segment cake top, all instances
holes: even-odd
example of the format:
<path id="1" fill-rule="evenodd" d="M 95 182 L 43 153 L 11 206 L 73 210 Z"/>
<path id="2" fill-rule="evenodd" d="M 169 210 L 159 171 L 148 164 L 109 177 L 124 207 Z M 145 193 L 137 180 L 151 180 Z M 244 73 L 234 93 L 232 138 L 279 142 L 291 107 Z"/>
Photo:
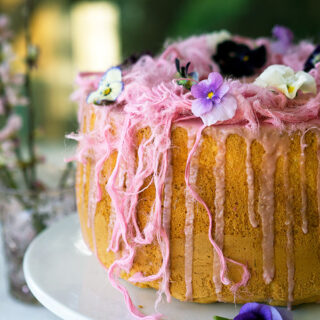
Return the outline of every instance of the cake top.
<path id="1" fill-rule="evenodd" d="M 163 52 L 158 56 L 143 55 L 139 57 L 132 56 L 119 66 L 110 68 L 105 74 L 82 74 L 78 82 L 88 97 L 87 102 L 106 108 L 116 108 L 132 117 L 145 121 L 159 123 L 163 117 L 170 117 L 173 122 L 191 119 L 201 119 L 205 126 L 225 124 L 239 124 L 255 129 L 261 124 L 271 124 L 280 128 L 286 124 L 312 121 L 319 122 L 320 94 L 320 46 L 316 46 L 309 41 L 293 42 L 293 33 L 288 29 L 277 25 L 273 30 L 273 37 L 253 39 L 232 35 L 227 30 L 194 37 L 168 44 Z"/>

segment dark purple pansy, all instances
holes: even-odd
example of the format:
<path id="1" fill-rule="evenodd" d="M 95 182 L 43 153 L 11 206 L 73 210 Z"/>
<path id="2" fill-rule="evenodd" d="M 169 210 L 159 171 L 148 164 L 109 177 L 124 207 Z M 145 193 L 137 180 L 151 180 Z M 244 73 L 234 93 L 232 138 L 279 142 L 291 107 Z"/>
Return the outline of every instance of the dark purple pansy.
<path id="1" fill-rule="evenodd" d="M 293 320 L 292 313 L 284 308 L 278 309 L 269 305 L 260 304 L 255 302 L 253 303 L 247 303 L 242 306 L 239 313 L 233 320 Z M 213 319 L 216 320 L 232 320 L 230 319 L 219 316 L 214 316 Z"/>
<path id="2" fill-rule="evenodd" d="M 273 35 L 276 39 L 276 41 L 271 44 L 272 51 L 276 53 L 283 54 L 286 52 L 292 43 L 294 36 L 292 31 L 288 28 L 283 26 L 277 25 L 271 30 Z"/>
<path id="3" fill-rule="evenodd" d="M 285 319 L 276 308 L 271 306 L 257 303 L 248 303 L 244 305 L 243 305 L 239 313 L 234 319 L 235 320 L 283 320 Z"/>
<path id="4" fill-rule="evenodd" d="M 316 64 L 320 62 L 320 45 L 318 45 L 308 58 L 305 63 L 304 67 L 304 71 L 308 72 L 315 67 Z"/>
<path id="5" fill-rule="evenodd" d="M 236 77 L 249 76 L 253 75 L 257 69 L 261 68 L 266 62 L 266 49 L 263 45 L 258 47 L 254 49 L 250 49 L 246 44 L 240 44 L 230 40 L 227 40 L 223 42 L 218 44 L 216 53 L 213 57 L 214 61 L 220 66 L 220 70 L 223 74 L 232 76 Z"/>

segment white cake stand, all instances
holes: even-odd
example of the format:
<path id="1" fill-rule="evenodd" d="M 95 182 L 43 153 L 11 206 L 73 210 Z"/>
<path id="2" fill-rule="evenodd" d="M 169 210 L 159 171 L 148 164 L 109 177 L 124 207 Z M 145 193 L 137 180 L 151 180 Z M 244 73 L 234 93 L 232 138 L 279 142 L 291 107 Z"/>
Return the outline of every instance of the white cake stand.
<path id="1" fill-rule="evenodd" d="M 24 261 L 24 271 L 27 283 L 35 296 L 44 306 L 60 317 L 65 320 L 112 320 L 117 319 L 128 320 L 132 319 L 127 310 L 122 295 L 109 284 L 105 270 L 87 248 L 82 239 L 77 215 L 72 215 L 64 219 L 41 234 L 32 242 L 27 251 Z M 163 319 L 172 320 L 210 320 L 216 315 L 232 318 L 238 313 L 239 307 L 232 304 L 217 303 L 206 305 L 191 303 L 183 303 L 173 299 L 170 304 L 163 302 L 158 310 L 165 315 Z M 125 283 L 136 305 L 141 305 L 142 312 L 149 314 L 154 312 L 153 306 L 156 296 L 155 291 L 150 289 L 141 289 Z M 309 320 L 320 319 L 320 305 L 308 304 L 297 308 L 294 312 L 294 319 L 303 320 Z"/>

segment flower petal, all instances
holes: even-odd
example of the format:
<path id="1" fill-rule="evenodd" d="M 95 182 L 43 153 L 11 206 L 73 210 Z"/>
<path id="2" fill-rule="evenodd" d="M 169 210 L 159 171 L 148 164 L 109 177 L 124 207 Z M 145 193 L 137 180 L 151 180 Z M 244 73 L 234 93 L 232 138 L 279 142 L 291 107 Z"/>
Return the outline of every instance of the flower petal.
<path id="1" fill-rule="evenodd" d="M 115 101 L 121 93 L 124 87 L 123 82 L 111 82 L 109 86 L 111 90 L 111 92 L 107 95 L 102 97 L 101 101 Z"/>
<path id="2" fill-rule="evenodd" d="M 305 93 L 311 93 L 315 94 L 317 93 L 317 89 L 315 80 L 310 74 L 303 71 L 300 71 L 296 73 L 296 77 L 297 77 L 302 80 L 303 80 L 303 82 L 300 88 L 301 91 Z"/>
<path id="3" fill-rule="evenodd" d="M 194 115 L 198 117 L 209 112 L 213 108 L 213 104 L 211 100 L 206 98 L 199 98 L 201 99 L 196 99 L 192 101 L 192 111 Z"/>
<path id="4" fill-rule="evenodd" d="M 220 97 L 221 100 L 226 94 L 229 90 L 230 87 L 229 86 L 227 83 L 223 83 L 217 90 L 215 93 L 215 95 Z"/>
<path id="5" fill-rule="evenodd" d="M 224 97 L 220 104 L 214 104 L 212 110 L 200 116 L 203 122 L 206 126 L 209 126 L 216 123 L 216 122 L 223 121 L 231 119 L 235 115 L 237 108 L 237 103 L 236 99 L 232 96 L 228 96 Z"/>
<path id="6" fill-rule="evenodd" d="M 295 74 L 293 69 L 287 66 L 281 65 L 271 65 L 255 80 L 254 84 L 263 87 L 273 87 L 279 90 L 285 94 L 289 99 L 294 99 L 299 89 L 306 93 L 316 93 L 316 86 L 315 79 L 309 74 L 303 71 L 300 71 Z"/>
<path id="7" fill-rule="evenodd" d="M 196 84 L 191 87 L 191 94 L 196 98 L 206 98 L 209 91 L 209 85 L 208 80 L 203 80 Z"/>
<path id="8" fill-rule="evenodd" d="M 293 40 L 294 35 L 290 29 L 283 26 L 276 25 L 272 30 L 273 35 L 277 40 L 272 43 L 271 44 L 271 48 L 273 52 L 280 54 L 284 54 L 289 48 Z"/>
<path id="9" fill-rule="evenodd" d="M 255 80 L 254 84 L 255 84 L 262 87 L 277 87 L 286 83 L 289 78 L 294 76 L 294 70 L 289 67 L 282 65 L 276 65 L 276 64 L 270 66 L 261 73 L 259 77 Z"/>
<path id="10" fill-rule="evenodd" d="M 239 313 L 240 314 L 248 312 L 252 312 L 258 310 L 259 310 L 262 305 L 258 303 L 254 302 L 250 302 L 252 303 L 247 303 L 242 306 Z"/>
<path id="11" fill-rule="evenodd" d="M 107 84 L 105 83 L 117 82 L 121 82 L 122 80 L 122 73 L 120 68 L 118 67 L 110 67 L 112 68 L 108 69 L 102 77 L 99 85 L 100 88 L 100 84 L 103 85 Z"/>
<path id="12" fill-rule="evenodd" d="M 280 313 L 275 307 L 271 307 L 272 320 L 284 320 L 284 319 Z"/>
<path id="13" fill-rule="evenodd" d="M 87 100 L 86 100 L 88 104 L 94 103 L 98 101 L 100 96 L 99 92 L 98 91 L 94 91 L 92 92 L 88 95 Z"/>
<path id="14" fill-rule="evenodd" d="M 223 78 L 221 74 L 217 72 L 213 72 L 209 74 L 208 79 L 210 83 L 210 89 L 212 88 L 213 91 L 215 91 L 221 86 L 223 82 Z"/>
<path id="15" fill-rule="evenodd" d="M 239 314 L 233 319 L 236 320 L 262 320 L 262 318 L 257 315 L 253 312 L 247 312 Z"/>

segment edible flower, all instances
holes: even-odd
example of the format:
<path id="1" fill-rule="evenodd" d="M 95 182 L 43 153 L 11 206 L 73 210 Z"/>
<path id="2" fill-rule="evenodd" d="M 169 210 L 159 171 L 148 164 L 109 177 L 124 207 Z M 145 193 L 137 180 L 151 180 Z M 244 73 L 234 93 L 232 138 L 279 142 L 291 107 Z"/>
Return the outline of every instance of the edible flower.
<path id="1" fill-rule="evenodd" d="M 304 67 L 304 71 L 308 72 L 312 69 L 315 68 L 315 65 L 320 62 L 320 45 L 318 45 L 308 58 L 305 63 Z"/>
<path id="2" fill-rule="evenodd" d="M 177 82 L 178 84 L 183 86 L 188 90 L 190 90 L 194 82 L 198 82 L 199 76 L 197 72 L 190 72 L 189 74 L 188 70 L 190 66 L 191 62 L 189 62 L 185 65 L 187 66 L 180 66 L 180 60 L 176 58 L 175 61 L 177 72 L 177 77 L 182 78 L 184 79 L 178 79 Z"/>
<path id="3" fill-rule="evenodd" d="M 303 71 L 299 71 L 295 73 L 293 69 L 287 66 L 283 65 L 271 65 L 255 80 L 254 84 L 264 88 L 269 87 L 274 88 L 280 91 L 286 95 L 290 99 L 294 99 L 299 89 L 304 93 L 311 93 L 315 94 L 317 92 L 315 79 L 309 74 Z"/>
<path id="4" fill-rule="evenodd" d="M 292 313 L 287 310 L 281 310 L 281 314 L 277 308 L 267 305 L 257 303 L 247 303 L 242 306 L 239 313 L 233 320 L 292 320 Z M 214 316 L 213 319 L 216 320 L 232 320 L 230 319 L 218 316 Z"/>
<path id="5" fill-rule="evenodd" d="M 232 118 L 236 111 L 237 107 L 237 103 L 235 99 L 231 96 L 227 94 L 229 90 L 229 85 L 223 81 L 223 77 L 218 72 L 214 72 L 209 74 L 208 79 L 200 81 L 199 83 L 192 86 L 191 91 L 192 95 L 196 98 L 192 103 L 192 111 L 194 115 L 200 117 L 205 125 L 209 126 L 219 121 L 224 121 Z"/>
<path id="6" fill-rule="evenodd" d="M 276 53 L 283 54 L 287 51 L 292 43 L 294 36 L 292 31 L 288 28 L 283 26 L 277 25 L 273 27 L 272 32 L 273 35 L 277 40 L 271 44 L 271 47 L 272 51 Z"/>
<path id="7" fill-rule="evenodd" d="M 257 303 L 248 303 L 244 305 L 243 305 L 239 313 L 234 319 L 235 320 L 282 320 L 284 319 L 276 308 L 271 306 Z"/>
<path id="8" fill-rule="evenodd" d="M 262 67 L 266 61 L 266 49 L 263 45 L 251 50 L 248 46 L 244 44 L 240 44 L 230 40 L 227 40 L 217 45 L 217 53 L 212 57 L 218 64 L 222 73 L 228 75 L 236 77 L 249 76 L 253 75 L 257 69 Z"/>
<path id="9" fill-rule="evenodd" d="M 87 103 L 93 103 L 97 105 L 107 104 L 115 101 L 119 96 L 123 90 L 124 85 L 122 81 L 122 75 L 120 67 L 112 67 L 107 70 L 101 79 L 97 90 L 89 94 L 87 99 Z"/>

